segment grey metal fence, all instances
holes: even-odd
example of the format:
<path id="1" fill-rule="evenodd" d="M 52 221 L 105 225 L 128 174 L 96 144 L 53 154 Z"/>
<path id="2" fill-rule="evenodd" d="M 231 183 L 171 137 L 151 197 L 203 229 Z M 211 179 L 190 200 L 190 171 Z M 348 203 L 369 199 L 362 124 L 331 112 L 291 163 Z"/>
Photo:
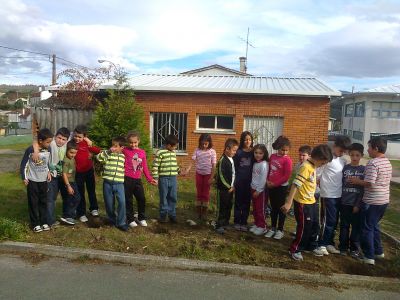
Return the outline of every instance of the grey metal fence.
<path id="1" fill-rule="evenodd" d="M 35 107 L 31 109 L 36 116 L 40 128 L 49 128 L 52 132 L 56 132 L 60 127 L 66 127 L 72 131 L 78 124 L 87 124 L 91 121 L 93 114 L 93 110 L 85 110 L 65 108 L 51 109 L 47 108 Z"/>

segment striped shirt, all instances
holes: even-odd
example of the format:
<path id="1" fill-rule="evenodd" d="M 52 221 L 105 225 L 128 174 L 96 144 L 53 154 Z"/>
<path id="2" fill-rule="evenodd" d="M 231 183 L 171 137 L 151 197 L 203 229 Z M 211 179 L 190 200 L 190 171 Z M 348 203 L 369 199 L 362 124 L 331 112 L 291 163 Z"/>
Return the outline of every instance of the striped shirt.
<path id="1" fill-rule="evenodd" d="M 207 175 L 211 174 L 213 165 L 216 165 L 216 153 L 214 149 L 200 150 L 202 149 L 197 148 L 194 152 L 192 159 L 195 160 L 196 164 L 196 173 L 200 174 L 201 175 Z"/>
<path id="2" fill-rule="evenodd" d="M 97 155 L 97 159 L 103 164 L 104 164 L 103 179 L 110 181 L 124 183 L 125 166 L 124 168 L 125 158 L 124 154 L 120 153 L 115 153 L 108 151 L 110 150 L 105 150 Z"/>
<path id="3" fill-rule="evenodd" d="M 166 149 L 161 149 L 157 151 L 156 156 L 153 162 L 152 170 L 153 178 L 157 178 L 161 176 L 177 176 L 179 172 L 179 167 L 177 163 L 176 154 L 174 151 L 170 151 Z"/>
<path id="4" fill-rule="evenodd" d="M 378 205 L 383 205 L 389 203 L 390 187 L 390 182 L 392 174 L 392 167 L 389 160 L 385 157 L 378 157 L 370 160 L 367 164 L 365 170 L 365 174 L 364 181 L 368 182 L 372 185 L 369 187 L 365 187 L 364 192 L 363 202 L 367 204 Z"/>

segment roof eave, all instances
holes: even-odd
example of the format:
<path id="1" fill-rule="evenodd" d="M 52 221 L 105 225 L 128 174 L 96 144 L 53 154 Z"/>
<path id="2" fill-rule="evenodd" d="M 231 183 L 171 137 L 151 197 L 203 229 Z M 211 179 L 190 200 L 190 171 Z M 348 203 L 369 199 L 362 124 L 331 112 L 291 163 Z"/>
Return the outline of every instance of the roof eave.
<path id="1" fill-rule="evenodd" d="M 134 91 L 143 92 L 176 92 L 180 93 L 184 92 L 197 93 L 213 93 L 236 94 L 248 94 L 271 95 L 281 95 L 304 96 L 319 96 L 324 97 L 341 96 L 341 93 L 337 91 L 328 92 L 324 92 L 304 91 L 295 92 L 291 91 L 279 91 L 279 92 L 268 90 L 241 89 L 212 89 L 190 88 L 182 88 L 160 87 L 132 86 L 131 87 Z M 107 89 L 115 89 L 115 86 L 109 85 L 103 85 L 102 88 Z"/>

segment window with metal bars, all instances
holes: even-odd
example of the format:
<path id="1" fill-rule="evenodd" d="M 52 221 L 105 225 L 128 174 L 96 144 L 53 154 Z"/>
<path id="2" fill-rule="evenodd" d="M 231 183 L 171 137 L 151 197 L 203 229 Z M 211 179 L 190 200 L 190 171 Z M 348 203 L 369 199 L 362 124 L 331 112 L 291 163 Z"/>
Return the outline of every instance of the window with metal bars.
<path id="1" fill-rule="evenodd" d="M 172 134 L 178 137 L 177 152 L 186 152 L 187 136 L 187 113 L 168 113 L 152 112 L 150 116 L 151 146 L 156 149 L 162 148 L 164 145 L 165 137 Z"/>

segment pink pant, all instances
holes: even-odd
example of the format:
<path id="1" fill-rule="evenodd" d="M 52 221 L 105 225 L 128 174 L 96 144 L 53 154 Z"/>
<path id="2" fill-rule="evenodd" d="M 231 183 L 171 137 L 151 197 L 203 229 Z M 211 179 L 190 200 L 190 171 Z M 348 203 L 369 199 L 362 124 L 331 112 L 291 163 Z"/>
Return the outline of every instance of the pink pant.
<path id="1" fill-rule="evenodd" d="M 256 191 L 252 189 L 251 190 L 253 206 L 253 214 L 256 226 L 261 228 L 265 228 L 266 227 L 265 218 L 265 193 L 264 191 L 259 194 L 255 199 L 252 194 Z"/>
<path id="2" fill-rule="evenodd" d="M 211 177 L 211 174 L 205 175 L 203 175 L 196 173 L 196 182 L 197 196 L 197 200 L 196 205 L 199 206 L 207 205 L 209 201 L 210 190 L 210 186 L 209 181 Z"/>

